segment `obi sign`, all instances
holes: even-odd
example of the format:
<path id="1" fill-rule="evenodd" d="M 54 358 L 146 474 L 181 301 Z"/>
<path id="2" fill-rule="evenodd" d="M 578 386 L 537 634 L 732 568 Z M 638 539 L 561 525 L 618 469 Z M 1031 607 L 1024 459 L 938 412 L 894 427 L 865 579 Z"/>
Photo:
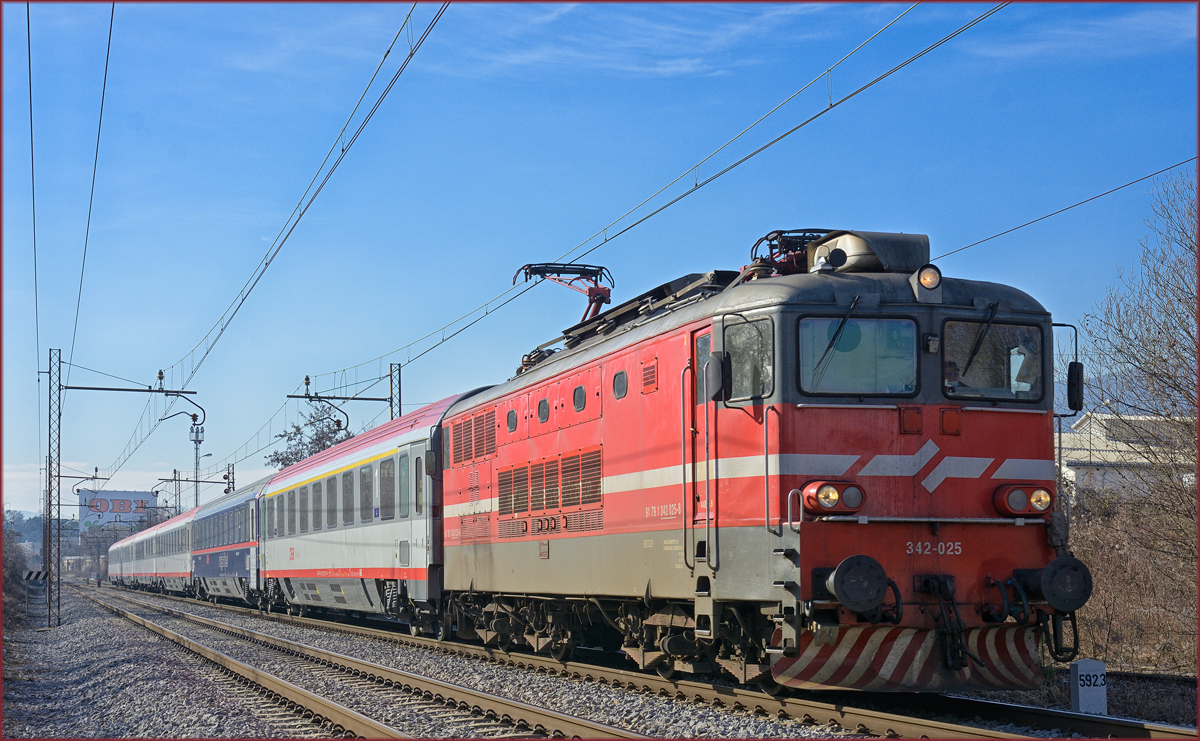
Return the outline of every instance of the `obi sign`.
<path id="1" fill-rule="evenodd" d="M 113 491 L 95 491 L 82 489 L 78 491 L 80 512 L 79 516 L 81 532 L 94 529 L 112 522 L 139 522 L 145 520 L 147 516 L 157 505 L 157 492 Z"/>

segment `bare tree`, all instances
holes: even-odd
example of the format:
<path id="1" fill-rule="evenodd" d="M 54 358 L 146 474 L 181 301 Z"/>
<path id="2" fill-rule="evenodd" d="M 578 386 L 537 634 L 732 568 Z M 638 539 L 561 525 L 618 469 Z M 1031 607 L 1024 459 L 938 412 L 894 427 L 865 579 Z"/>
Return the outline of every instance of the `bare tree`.
<path id="1" fill-rule="evenodd" d="M 302 424 L 293 424 L 291 429 L 275 436 L 287 443 L 284 449 L 275 451 L 266 456 L 265 461 L 269 466 L 281 469 L 293 464 L 353 437 L 351 432 L 342 428 L 341 421 L 332 416 L 328 408 L 316 407 L 311 410 Z"/>
<path id="2" fill-rule="evenodd" d="M 1162 668 L 1195 671 L 1197 540 L 1197 196 L 1194 170 L 1156 181 L 1152 215 L 1145 220 L 1151 234 L 1143 240 L 1135 269 L 1124 273 L 1083 321 L 1088 378 L 1088 407 L 1100 417 L 1121 471 L 1121 486 L 1084 492 L 1089 507 L 1077 517 L 1074 544 L 1080 556 L 1095 565 L 1097 594 L 1081 617 L 1096 650 L 1130 667 L 1148 661 Z"/>

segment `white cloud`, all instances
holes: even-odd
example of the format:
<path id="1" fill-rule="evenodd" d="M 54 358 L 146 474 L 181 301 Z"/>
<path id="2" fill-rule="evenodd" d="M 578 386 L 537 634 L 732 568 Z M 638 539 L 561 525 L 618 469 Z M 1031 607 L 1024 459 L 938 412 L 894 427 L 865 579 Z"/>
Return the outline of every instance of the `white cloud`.
<path id="1" fill-rule="evenodd" d="M 1107 7 L 1105 16 L 1065 21 L 1042 15 L 1035 16 L 1026 24 L 1009 33 L 990 34 L 987 40 L 971 40 L 964 46 L 967 50 L 984 57 L 1003 59 L 1026 59 L 1085 54 L 1094 57 L 1121 57 L 1156 53 L 1167 47 L 1183 45 L 1194 46 L 1197 35 L 1195 5 L 1188 4 L 1157 8 L 1140 8 L 1120 14 L 1109 14 Z"/>
<path id="2" fill-rule="evenodd" d="M 726 54 L 736 46 L 755 39 L 768 47 L 771 39 L 786 38 L 789 44 L 830 34 L 828 23 L 803 30 L 790 23 L 800 16 L 811 17 L 825 12 L 829 6 L 812 4 L 757 6 L 638 6 L 635 10 L 614 6 L 556 6 L 549 11 L 543 6 L 473 5 L 455 7 L 455 60 L 440 64 L 442 71 L 458 74 L 499 74 L 533 66 L 554 66 L 611 71 L 650 76 L 670 76 L 718 73 L 729 67 L 749 63 Z"/>

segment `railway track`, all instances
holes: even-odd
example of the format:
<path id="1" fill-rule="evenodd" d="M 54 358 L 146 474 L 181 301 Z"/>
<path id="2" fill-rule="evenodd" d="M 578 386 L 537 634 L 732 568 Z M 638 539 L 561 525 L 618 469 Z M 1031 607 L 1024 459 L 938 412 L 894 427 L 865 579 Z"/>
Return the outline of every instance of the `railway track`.
<path id="1" fill-rule="evenodd" d="M 974 719 L 1044 730 L 1055 735 L 1079 735 L 1092 738 L 1197 738 L 1197 730 L 1192 728 L 1028 706 L 1018 706 L 995 701 L 941 695 L 834 692 L 783 694 L 775 697 L 756 689 L 680 679 L 667 679 L 651 674 L 581 662 L 559 662 L 548 656 L 502 651 L 489 647 L 407 635 L 391 630 L 341 622 L 275 613 L 262 613 L 256 609 L 217 603 L 215 608 L 278 622 L 360 636 L 546 674 L 571 677 L 625 689 L 772 716 L 838 726 L 874 736 L 937 738 L 1023 738 L 1027 736 L 951 722 L 939 718 L 917 717 L 911 713 Z M 195 605 L 195 600 L 165 595 L 154 596 Z"/>
<path id="2" fill-rule="evenodd" d="M 399 702 L 451 731 L 453 736 L 608 738 L 648 738 L 640 734 L 503 697 L 449 683 L 228 624 L 169 607 L 156 605 L 121 594 L 119 598 L 145 609 L 149 609 L 202 628 L 278 651 L 288 664 L 335 678 L 336 682 L 383 695 L 389 708 Z M 413 736 L 245 664 L 209 648 L 211 654 L 231 661 L 233 671 L 268 688 L 271 692 L 334 722 L 355 736 L 375 738 L 409 738 Z M 206 648 L 169 629 L 83 592 L 88 598 L 193 650 L 193 645 Z"/>

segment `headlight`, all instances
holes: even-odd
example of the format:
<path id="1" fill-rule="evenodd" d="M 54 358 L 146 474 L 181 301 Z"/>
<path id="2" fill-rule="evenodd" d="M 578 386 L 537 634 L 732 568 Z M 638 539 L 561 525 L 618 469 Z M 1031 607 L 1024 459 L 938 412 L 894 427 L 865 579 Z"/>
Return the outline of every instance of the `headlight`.
<path id="1" fill-rule="evenodd" d="M 1044 511 L 1050 506 L 1052 499 L 1050 493 L 1044 489 L 1037 489 L 1032 494 L 1029 501 L 1032 506 L 1039 511 Z"/>
<path id="2" fill-rule="evenodd" d="M 1025 509 L 1027 505 L 1028 501 L 1027 495 L 1025 491 L 1021 489 L 1012 489 L 1007 496 L 1007 503 L 1010 509 L 1017 512 Z"/>
<path id="3" fill-rule="evenodd" d="M 839 494 L 837 490 L 834 486 L 826 484 L 819 489 L 817 493 L 818 502 L 824 507 L 829 508 L 836 506 L 839 500 Z"/>
<path id="4" fill-rule="evenodd" d="M 842 500 L 844 505 L 851 509 L 857 509 L 863 503 L 863 494 L 862 490 L 855 486 L 849 486 L 842 492 Z"/>
<path id="5" fill-rule="evenodd" d="M 939 269 L 932 265 L 926 265 L 919 270 L 917 278 L 922 287 L 929 290 L 937 288 L 940 284 L 942 276 Z"/>

